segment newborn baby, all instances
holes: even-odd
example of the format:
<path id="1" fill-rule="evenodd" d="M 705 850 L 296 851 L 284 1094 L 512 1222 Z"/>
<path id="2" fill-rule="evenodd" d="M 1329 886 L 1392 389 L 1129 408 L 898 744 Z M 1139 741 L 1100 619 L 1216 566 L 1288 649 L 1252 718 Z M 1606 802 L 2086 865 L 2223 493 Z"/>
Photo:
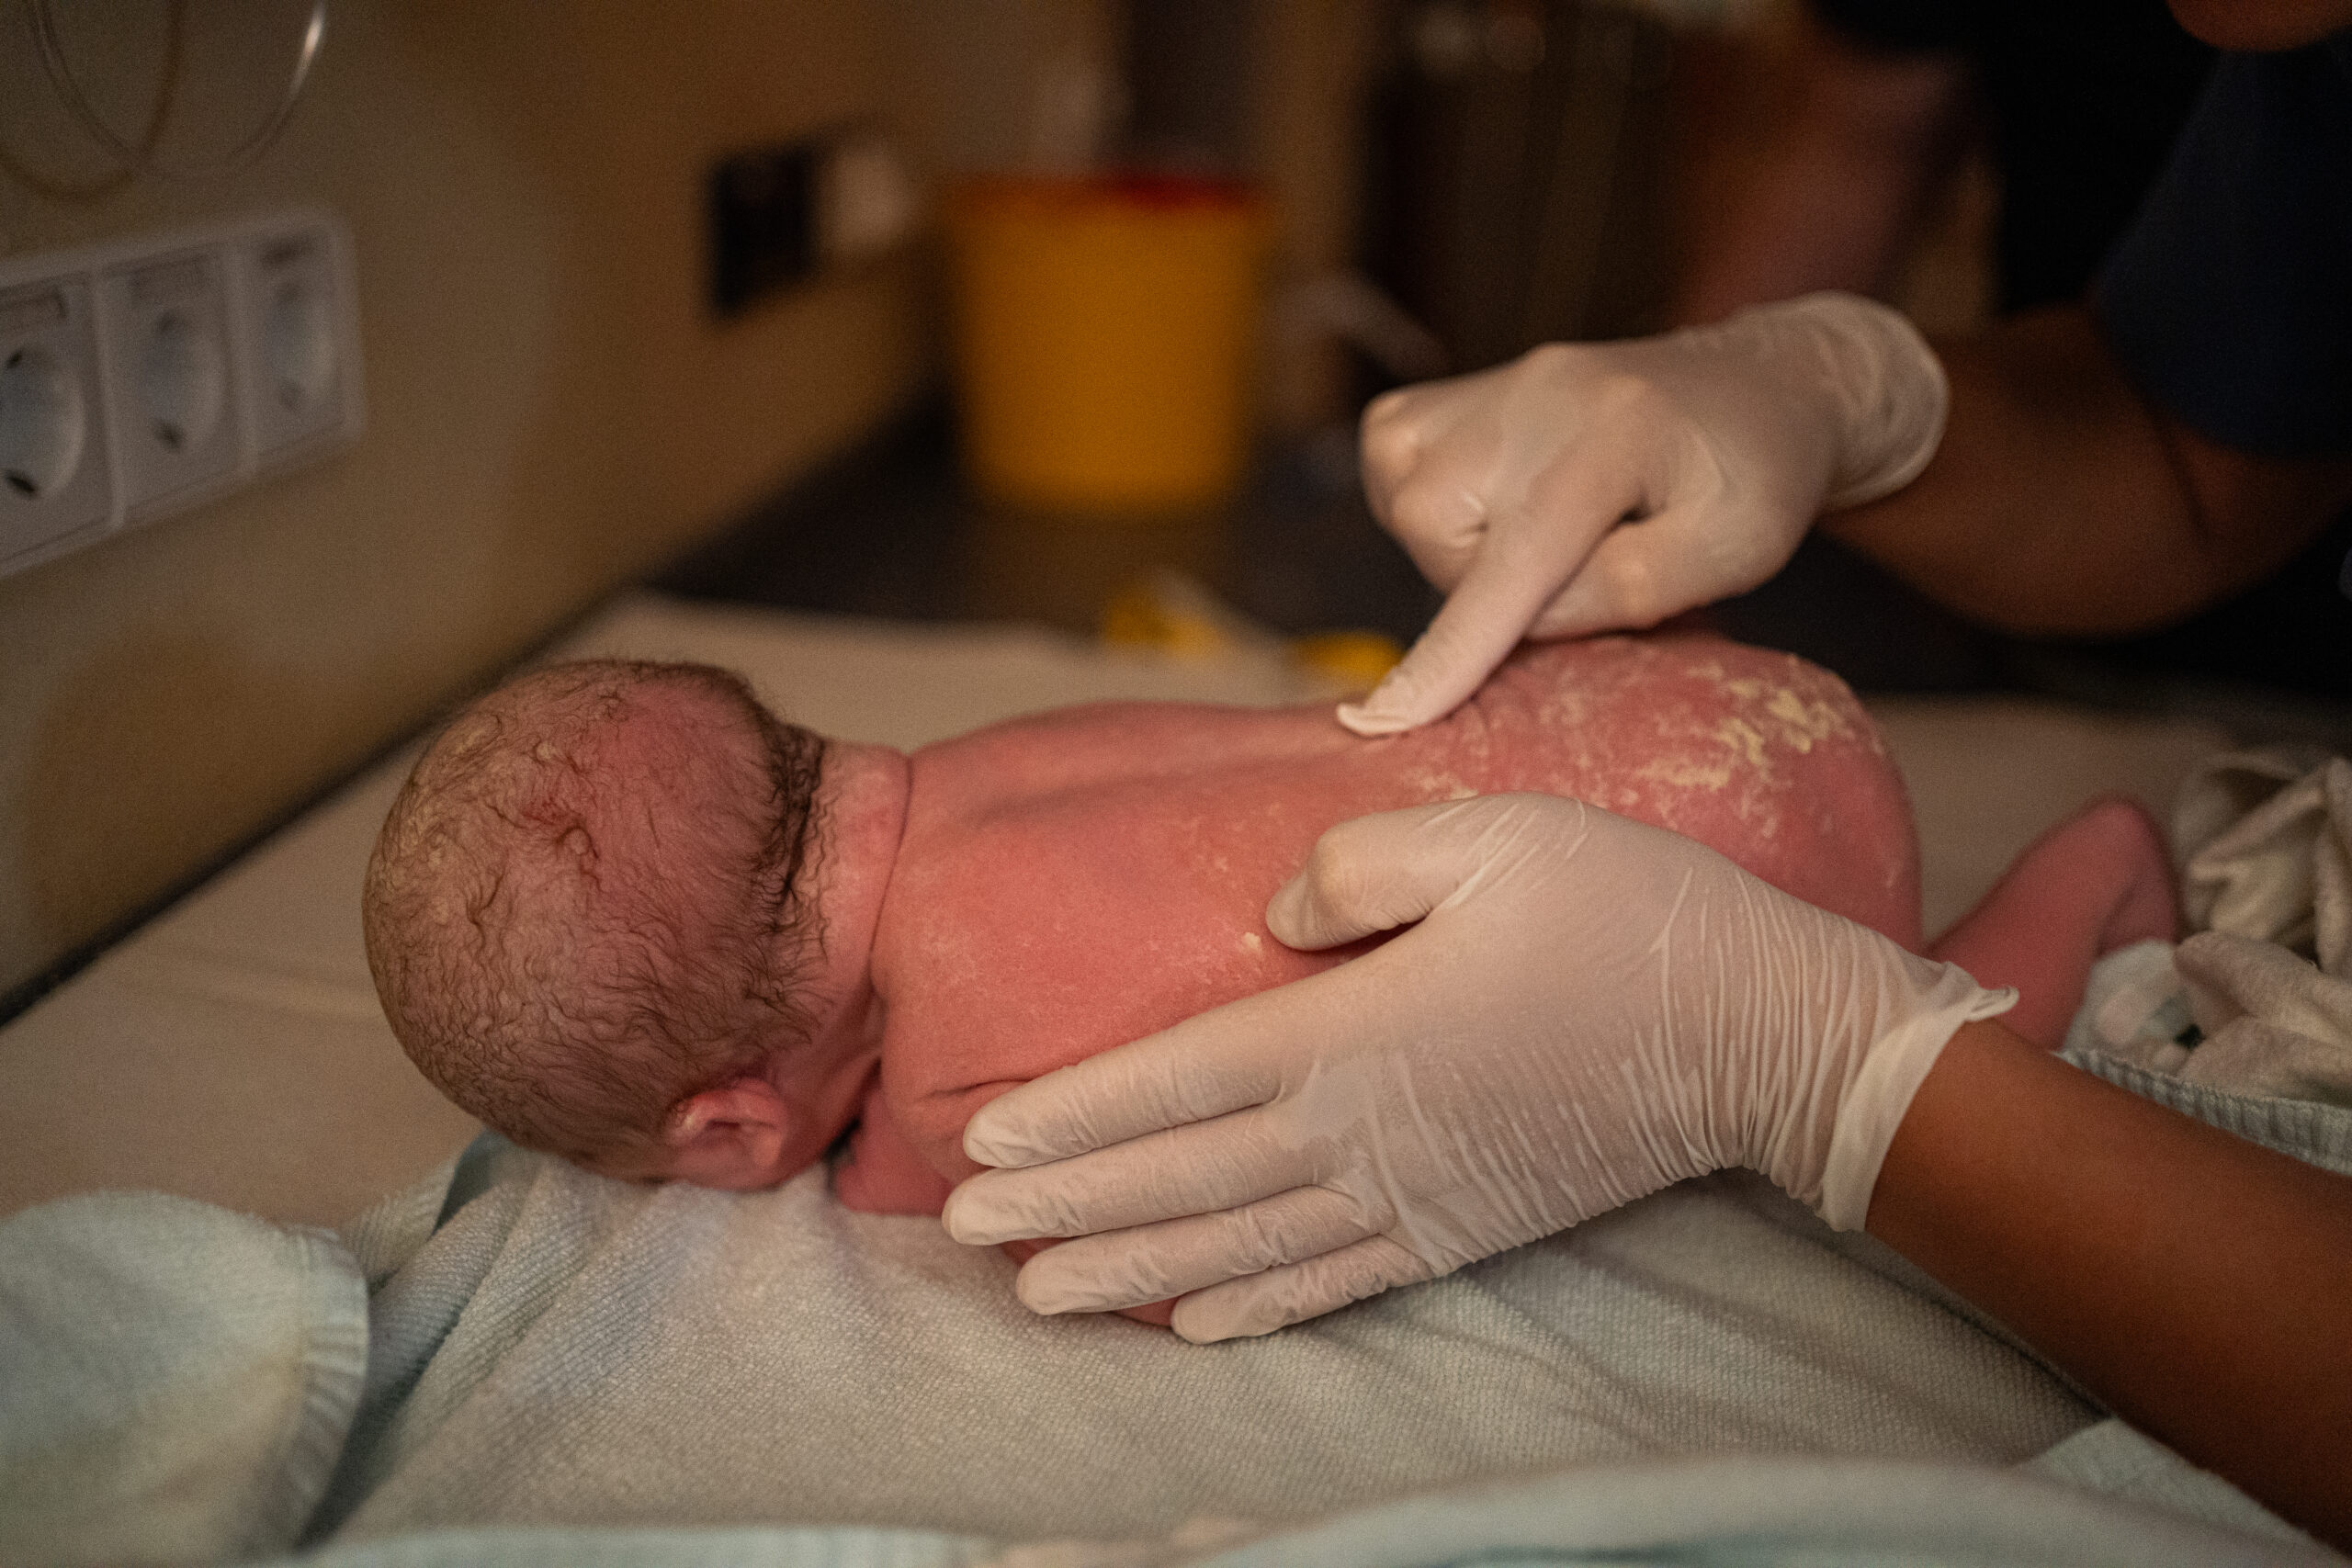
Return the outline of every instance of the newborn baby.
<path id="1" fill-rule="evenodd" d="M 1567 795 L 1701 840 L 1781 889 L 1919 946 L 1918 865 L 1907 800 L 1870 721 L 1840 682 L 1803 661 L 1699 635 L 1551 643 L 1523 649 L 1448 720 L 1406 735 L 1364 740 L 1340 728 L 1326 706 L 1261 710 L 1144 703 L 1079 707 L 1013 720 L 913 752 L 823 739 L 775 719 L 735 676 L 703 666 L 588 662 L 527 674 L 472 705 L 433 743 L 394 804 L 367 873 L 365 919 L 370 963 L 392 1028 L 424 1074 L 460 1105 L 508 1136 L 613 1175 L 749 1190 L 793 1176 L 854 1128 L 836 1184 L 845 1204 L 879 1213 L 936 1213 L 953 1182 L 978 1169 L 960 1148 L 966 1121 L 995 1093 L 1214 1006 L 1341 963 L 1360 950 L 1298 953 L 1267 932 L 1261 910 L 1329 825 L 1368 812 L 1507 790 Z M 2161 844 L 2137 809 L 2110 802 L 2046 839 L 1936 952 L 2027 996 L 2013 1021 L 2054 1039 L 2099 951 L 2173 928 Z"/>

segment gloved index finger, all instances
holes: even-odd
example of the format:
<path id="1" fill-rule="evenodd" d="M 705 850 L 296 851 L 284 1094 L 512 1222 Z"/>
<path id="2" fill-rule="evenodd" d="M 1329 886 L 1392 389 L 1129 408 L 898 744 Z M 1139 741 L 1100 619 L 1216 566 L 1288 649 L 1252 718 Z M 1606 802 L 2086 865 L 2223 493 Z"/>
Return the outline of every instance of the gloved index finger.
<path id="1" fill-rule="evenodd" d="M 1339 708 L 1340 722 L 1357 733 L 1374 737 L 1408 730 L 1446 716 L 1475 692 L 1528 633 L 1556 595 L 1584 570 L 1596 547 L 1641 500 L 1645 491 L 1639 456 L 1605 445 L 1582 448 L 1552 463 L 1512 511 L 1490 524 L 1466 570 L 1427 630 L 1365 702 Z"/>
<path id="2" fill-rule="evenodd" d="M 1406 732 L 1447 716 L 1475 691 L 1519 642 L 1550 592 L 1520 611 L 1521 592 L 1492 588 L 1496 575 L 1483 552 L 1419 639 L 1364 702 L 1341 705 L 1336 712 L 1341 725 L 1360 735 L 1375 737 Z"/>
<path id="3" fill-rule="evenodd" d="M 1506 659 L 1589 551 L 1589 541 L 1529 545 L 1511 535 L 1490 530 L 1461 580 L 1423 634 L 1367 699 L 1338 709 L 1339 721 L 1360 735 L 1377 736 L 1410 730 L 1452 713 Z"/>

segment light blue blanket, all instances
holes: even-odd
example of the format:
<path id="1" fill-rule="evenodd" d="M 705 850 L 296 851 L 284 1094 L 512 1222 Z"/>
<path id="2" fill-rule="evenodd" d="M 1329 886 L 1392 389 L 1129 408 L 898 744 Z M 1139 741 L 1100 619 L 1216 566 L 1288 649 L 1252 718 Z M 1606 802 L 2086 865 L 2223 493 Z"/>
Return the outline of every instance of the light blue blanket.
<path id="1" fill-rule="evenodd" d="M 360 1397 L 367 1354 L 366 1288 L 348 1251 L 330 1234 L 286 1228 L 186 1199 L 153 1193 L 104 1193 L 57 1200 L 0 1224 L 0 1563 L 209 1562 L 279 1551 L 297 1538 L 323 1493 Z"/>
<path id="2" fill-rule="evenodd" d="M 446 1568 L 487 1562 L 505 1568 L 1466 1568 L 1472 1564 L 1788 1565 L 1792 1568 L 1933 1565 L 2167 1568 L 2181 1564 L 2318 1564 L 2342 1561 L 2318 1550 L 2215 1529 L 2013 1472 L 1965 1467 L 1780 1459 L 1735 1459 L 1600 1467 L 1402 1498 L 1302 1525 L 1261 1530 L 1208 1526 L 1154 1540 L 1036 1542 L 1016 1547 L 964 1537 L 883 1529 L 481 1530 L 435 1533 L 337 1549 L 306 1561 L 330 1568 Z"/>

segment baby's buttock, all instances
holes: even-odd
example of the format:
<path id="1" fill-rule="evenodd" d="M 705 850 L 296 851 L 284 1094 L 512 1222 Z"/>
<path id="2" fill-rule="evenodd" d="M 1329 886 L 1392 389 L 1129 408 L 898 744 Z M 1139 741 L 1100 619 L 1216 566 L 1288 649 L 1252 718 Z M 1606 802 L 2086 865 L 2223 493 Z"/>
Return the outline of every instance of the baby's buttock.
<path id="1" fill-rule="evenodd" d="M 1370 811 L 1516 789 L 1570 795 L 1702 840 L 1777 886 L 1917 945 L 1917 866 L 1906 801 L 1867 719 L 1842 683 L 1799 660 L 1702 637 L 1604 639 L 1523 649 L 1455 716 L 1411 735 L 1364 741 L 1339 728 L 1327 706 L 1272 712 L 1134 704 L 1073 710 L 997 727 L 916 755 L 908 827 L 876 944 L 875 979 L 887 1009 L 884 1089 L 913 1145 L 946 1177 L 970 1172 L 959 1148 L 963 1122 L 994 1093 L 1212 1007 L 1313 972 L 1344 957 L 1291 953 L 1263 927 L 1265 899 L 1300 866 L 1324 828 Z"/>
<path id="2" fill-rule="evenodd" d="M 1872 724 L 1849 689 L 1832 674 L 1794 657 L 1701 636 L 1610 638 L 1532 647 L 1505 666 L 1456 718 L 1440 747 L 1486 755 L 1483 792 L 1524 789 L 1571 795 L 1703 841 L 1775 886 L 1879 930 L 1911 948 L 1919 945 L 1917 851 L 1907 795 Z"/>

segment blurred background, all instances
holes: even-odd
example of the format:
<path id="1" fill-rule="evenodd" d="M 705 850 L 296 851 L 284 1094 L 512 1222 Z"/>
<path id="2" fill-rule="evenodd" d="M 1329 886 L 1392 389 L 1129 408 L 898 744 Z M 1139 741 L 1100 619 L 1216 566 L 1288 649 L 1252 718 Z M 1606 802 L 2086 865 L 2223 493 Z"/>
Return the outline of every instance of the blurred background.
<path id="1" fill-rule="evenodd" d="M 1391 385 L 1497 365 L 1540 341 L 1641 333 L 1723 309 L 1772 278 L 1706 274 L 1708 257 L 1744 256 L 1743 201 L 1791 161 L 1855 181 L 1804 137 L 1854 138 L 1853 111 L 1903 167 L 1861 205 L 1885 216 L 1836 264 L 1934 332 L 1964 333 L 2018 299 L 1998 217 L 2018 142 L 2071 149 L 2084 132 L 1996 113 L 2007 89 L 1945 37 L 1826 28 L 1800 0 L 333 0 L 322 52 L 280 133 L 247 163 L 191 176 L 126 168 L 60 94 L 60 65 L 103 124 L 149 129 L 164 162 L 198 167 L 269 113 L 310 0 L 0 0 L 0 262 L 286 206 L 322 207 L 349 227 L 369 415 L 365 436 L 326 460 L 0 580 L 0 988 L 21 1002 L 82 953 L 622 588 L 916 620 L 1008 616 L 1180 651 L 1244 626 L 1289 638 L 1347 633 L 1307 650 L 1367 677 L 1424 623 L 1436 600 L 1369 517 L 1355 479 L 1354 423 L 1365 400 Z M 2188 701 L 2178 680 L 1969 634 L 1847 559 L 1808 560 L 1785 590 L 1723 614 L 1741 636 L 1801 648 L 1877 690 L 2038 688 L 2123 704 Z M 2219 700 L 2323 729 L 2342 714 L 2295 694 L 2230 685 Z M 2184 107 L 2203 59 L 2159 59 Z M 1990 6 L 2032 49 L 2038 13 Z"/>
<path id="2" fill-rule="evenodd" d="M 1365 514 L 1355 478 L 1354 423 L 1368 398 L 1402 382 L 1489 367 L 1546 340 L 1636 335 L 1677 322 L 1692 263 L 1803 96 L 1809 17 L 1800 0 L 1176 0 L 949 6 L 902 2 L 886 7 L 910 89 L 891 120 L 933 202 L 923 244 L 943 258 L 945 388 L 833 471 L 664 578 L 680 592 L 899 615 L 1015 615 L 1087 629 L 1143 567 L 1178 567 L 1247 615 L 1286 632 L 1355 626 L 1409 641 L 1437 600 Z M 1136 505 L 1068 496 L 1046 505 L 974 460 L 992 380 L 969 343 L 973 318 L 1010 306 L 975 284 L 968 206 L 956 195 L 1011 172 L 1046 180 L 1105 173 L 1244 188 L 1262 206 L 1244 384 L 1250 460 L 1226 482 Z M 1931 330 L 1968 331 L 1992 302 L 1990 166 L 1965 132 L 1933 151 L 1933 170 L 1874 284 Z M 1163 305 L 1104 300 L 1099 313 L 1144 335 L 1108 345 L 1135 364 L 1166 349 L 1149 339 Z M 1883 682 L 1963 685 L 1983 675 L 1945 655 L 1870 671 Z M 1100 391 L 1089 382 L 1064 412 L 1081 423 Z M 1166 395 L 1167 407 L 1197 407 L 1195 382 Z M 1027 368 L 1030 386 L 1054 373 L 1050 354 Z M 1049 308 L 1086 317 L 1067 288 Z"/>

